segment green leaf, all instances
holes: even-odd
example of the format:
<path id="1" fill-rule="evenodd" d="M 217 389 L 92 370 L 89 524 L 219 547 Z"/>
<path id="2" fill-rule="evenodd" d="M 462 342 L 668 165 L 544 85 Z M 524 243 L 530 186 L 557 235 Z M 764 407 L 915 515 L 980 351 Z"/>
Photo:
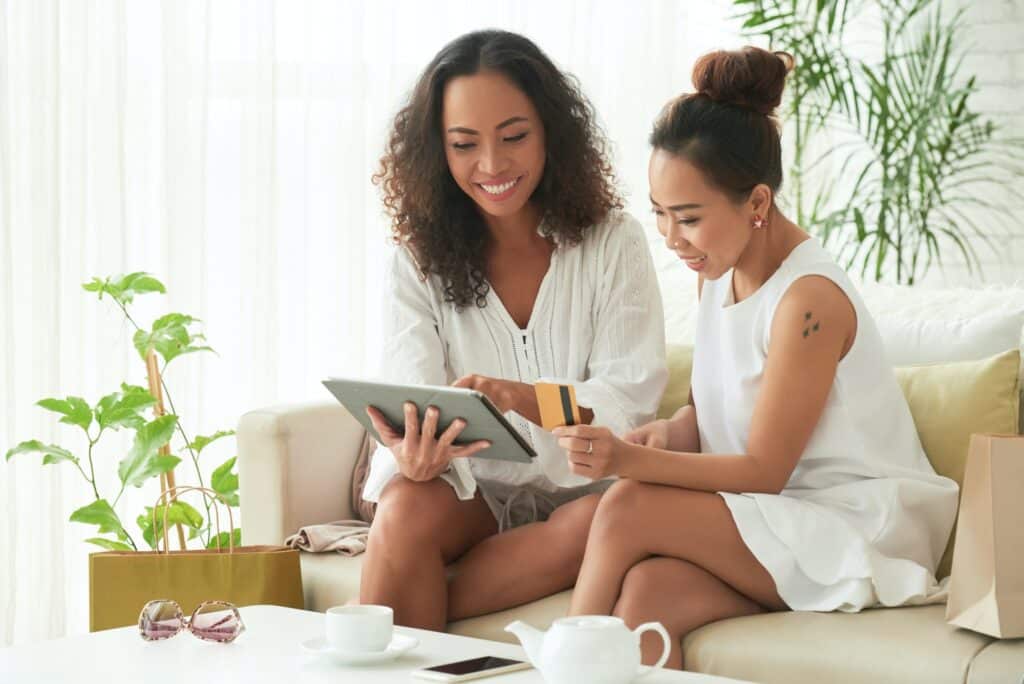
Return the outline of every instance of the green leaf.
<path id="1" fill-rule="evenodd" d="M 100 537 L 95 537 L 84 540 L 87 542 L 112 551 L 132 551 L 135 549 L 123 542 Z"/>
<path id="2" fill-rule="evenodd" d="M 79 459 L 63 448 L 55 445 L 46 445 L 37 440 L 22 441 L 20 444 L 6 452 L 5 460 L 9 460 L 15 455 L 23 453 L 40 453 L 44 455 L 43 461 L 43 465 L 54 464 L 65 461 L 69 461 L 78 464 Z"/>
<path id="3" fill-rule="evenodd" d="M 195 345 L 194 342 L 206 339 L 200 333 L 191 333 L 188 327 L 201 321 L 190 316 L 178 313 L 170 313 L 154 321 L 151 331 L 138 330 L 134 335 L 133 342 L 140 356 L 144 359 L 150 347 L 163 358 L 166 363 L 183 354 L 201 351 L 214 351 L 211 347 L 204 345 Z"/>
<path id="4" fill-rule="evenodd" d="M 145 272 L 137 272 L 129 274 L 101 279 L 95 276 L 89 283 L 82 284 L 84 290 L 97 293 L 100 299 L 106 294 L 114 299 L 123 306 L 130 304 L 136 295 L 152 292 L 166 293 L 166 289 L 161 282 Z"/>
<path id="5" fill-rule="evenodd" d="M 173 501 L 167 511 L 168 525 L 181 524 L 189 528 L 189 540 L 196 538 L 203 528 L 204 521 L 202 515 L 192 506 L 182 501 Z M 153 520 L 153 507 L 144 507 L 144 513 L 137 517 L 136 522 L 142 533 L 143 538 L 150 548 L 156 549 L 155 540 L 163 536 L 163 516 L 164 506 L 160 505 L 156 507 L 156 526 L 154 535 Z"/>
<path id="6" fill-rule="evenodd" d="M 207 545 L 206 549 L 216 549 L 218 548 L 225 549 L 229 548 L 229 533 L 225 531 L 211 537 L 211 538 Z M 233 543 L 236 547 L 241 546 L 242 543 L 241 528 L 235 528 L 232 533 Z"/>
<path id="7" fill-rule="evenodd" d="M 65 399 L 48 398 L 38 401 L 37 405 L 50 411 L 62 414 L 64 417 L 60 419 L 61 423 L 76 425 L 87 431 L 92 422 L 92 409 L 85 400 L 79 397 L 70 396 Z"/>
<path id="8" fill-rule="evenodd" d="M 211 443 L 224 437 L 230 436 L 235 434 L 235 430 L 221 430 L 209 436 L 197 435 L 187 447 L 199 453 Z"/>
<path id="9" fill-rule="evenodd" d="M 120 392 L 109 394 L 101 399 L 94 411 L 97 422 L 101 428 L 119 429 L 124 427 L 138 430 L 145 424 L 146 420 L 142 412 L 155 404 L 156 400 L 145 388 L 122 383 Z"/>
<path id="10" fill-rule="evenodd" d="M 212 474 L 211 479 L 211 488 L 221 494 L 229 506 L 239 506 L 239 498 L 238 493 L 239 481 L 237 473 L 230 472 L 236 461 L 236 457 L 232 457 L 219 466 Z"/>
<path id="11" fill-rule="evenodd" d="M 191 505 L 183 501 L 172 501 L 167 507 L 167 520 L 169 525 L 180 524 L 196 530 L 200 529 L 203 525 L 204 520 L 201 514 Z M 165 506 L 159 504 L 156 508 L 157 525 L 161 529 L 164 516 L 164 510 Z"/>
<path id="12" fill-rule="evenodd" d="M 127 538 L 119 518 L 110 505 L 105 499 L 99 499 L 73 512 L 70 517 L 71 521 L 87 524 L 94 524 L 99 526 L 99 534 L 114 532 L 122 540 Z"/>
<path id="13" fill-rule="evenodd" d="M 151 515 L 152 507 L 144 507 L 144 513 L 137 517 L 136 522 L 142 533 L 143 538 L 151 549 L 155 549 L 155 540 L 153 530 L 153 521 Z M 160 525 L 159 521 L 157 524 Z"/>
<path id="14" fill-rule="evenodd" d="M 180 462 L 179 458 L 172 456 L 157 456 L 158 450 L 169 442 L 177 423 L 177 417 L 173 415 L 165 415 L 150 422 L 137 430 L 132 449 L 119 465 L 118 473 L 122 483 L 139 487 L 149 478 L 172 469 Z"/>

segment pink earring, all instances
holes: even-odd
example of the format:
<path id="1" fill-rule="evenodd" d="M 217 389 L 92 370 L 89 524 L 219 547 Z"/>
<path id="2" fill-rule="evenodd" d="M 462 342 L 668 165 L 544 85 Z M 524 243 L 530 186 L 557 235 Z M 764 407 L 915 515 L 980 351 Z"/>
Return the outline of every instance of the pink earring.
<path id="1" fill-rule="evenodd" d="M 766 227 L 766 220 L 758 214 L 753 217 L 753 228 L 756 230 L 762 229 Z"/>

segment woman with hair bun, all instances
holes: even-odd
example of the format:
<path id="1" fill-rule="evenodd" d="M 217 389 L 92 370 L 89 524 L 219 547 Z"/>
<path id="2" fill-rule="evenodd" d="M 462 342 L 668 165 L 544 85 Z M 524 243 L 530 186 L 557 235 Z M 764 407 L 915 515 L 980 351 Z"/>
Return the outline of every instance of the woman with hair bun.
<path id="1" fill-rule="evenodd" d="M 457 419 L 439 435 L 439 410 L 406 405 L 404 426 L 389 425 L 381 412 L 369 411 L 384 444 L 375 451 L 363 495 L 377 504 L 362 571 L 360 602 L 392 605 L 397 624 L 443 631 L 447 622 L 512 607 L 569 588 L 575 583 L 597 498 L 609 485 L 571 472 L 554 436 L 543 429 L 533 383 L 544 381 L 575 386 L 581 420 L 625 433 L 653 418 L 667 380 L 662 302 L 645 236 L 638 222 L 623 212 L 594 112 L 573 78 L 561 72 L 535 44 L 523 36 L 503 31 L 480 31 L 460 36 L 442 48 L 427 66 L 394 121 L 379 175 L 396 245 L 388 271 L 385 292 L 385 374 L 394 382 L 469 387 L 487 395 L 539 454 L 531 464 L 471 457 L 488 444 L 454 442 L 466 423 Z"/>
<path id="2" fill-rule="evenodd" d="M 653 620 L 662 622 L 675 639 L 669 665 L 683 667 L 680 638 L 703 624 L 725 618 L 779 610 L 849 611 L 927 601 L 938 591 L 934 573 L 949 537 L 957 505 L 957 484 L 935 473 L 921 446 L 910 411 L 886 357 L 879 332 L 850 279 L 819 243 L 780 212 L 775 200 L 782 180 L 779 130 L 774 117 L 793 58 L 749 47 L 704 55 L 693 69 L 696 91 L 669 102 L 654 125 L 649 173 L 650 199 L 667 247 L 698 274 L 699 309 L 690 402 L 667 420 L 657 420 L 619 438 L 602 427 L 582 426 L 559 429 L 560 443 L 580 472 L 622 478 L 603 496 L 593 522 L 571 609 L 572 614 L 615 614 L 632 625 Z M 660 644 L 644 640 L 645 663 L 661 650 Z"/>

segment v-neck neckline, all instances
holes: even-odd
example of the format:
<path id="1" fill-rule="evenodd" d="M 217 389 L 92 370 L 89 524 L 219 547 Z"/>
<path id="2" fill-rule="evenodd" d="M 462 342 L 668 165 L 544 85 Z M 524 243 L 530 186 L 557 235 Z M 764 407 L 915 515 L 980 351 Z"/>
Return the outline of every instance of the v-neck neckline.
<path id="1" fill-rule="evenodd" d="M 547 301 L 547 293 L 550 288 L 549 281 L 553 278 L 552 274 L 555 269 L 559 250 L 557 243 L 550 256 L 548 267 L 543 277 L 531 310 L 530 315 L 525 327 L 520 327 L 513 317 L 509 312 L 494 287 L 487 280 L 488 288 L 487 297 L 491 300 L 503 321 L 511 330 L 525 334 L 530 332 L 538 318 L 545 308 Z"/>

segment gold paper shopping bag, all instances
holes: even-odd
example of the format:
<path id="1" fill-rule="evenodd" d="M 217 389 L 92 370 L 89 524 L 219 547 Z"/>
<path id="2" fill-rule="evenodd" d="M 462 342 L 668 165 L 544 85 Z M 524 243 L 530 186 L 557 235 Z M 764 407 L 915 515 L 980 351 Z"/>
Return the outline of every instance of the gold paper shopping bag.
<path id="1" fill-rule="evenodd" d="M 233 539 L 225 549 L 169 551 L 167 547 L 167 524 L 164 524 L 164 549 L 147 552 L 98 552 L 90 555 L 89 568 L 90 600 L 90 630 L 94 631 L 137 624 L 141 608 L 151 599 L 174 599 L 188 614 L 203 601 L 223 600 L 237 605 L 270 604 L 302 609 L 304 605 L 298 550 L 281 546 L 233 546 Z M 167 493 L 180 492 L 200 488 L 176 487 Z M 200 490 L 215 495 L 211 490 Z"/>
<path id="2" fill-rule="evenodd" d="M 1024 436 L 973 434 L 971 438 L 961 496 L 946 617 L 951 624 L 999 638 L 1015 638 L 1024 636 Z"/>

